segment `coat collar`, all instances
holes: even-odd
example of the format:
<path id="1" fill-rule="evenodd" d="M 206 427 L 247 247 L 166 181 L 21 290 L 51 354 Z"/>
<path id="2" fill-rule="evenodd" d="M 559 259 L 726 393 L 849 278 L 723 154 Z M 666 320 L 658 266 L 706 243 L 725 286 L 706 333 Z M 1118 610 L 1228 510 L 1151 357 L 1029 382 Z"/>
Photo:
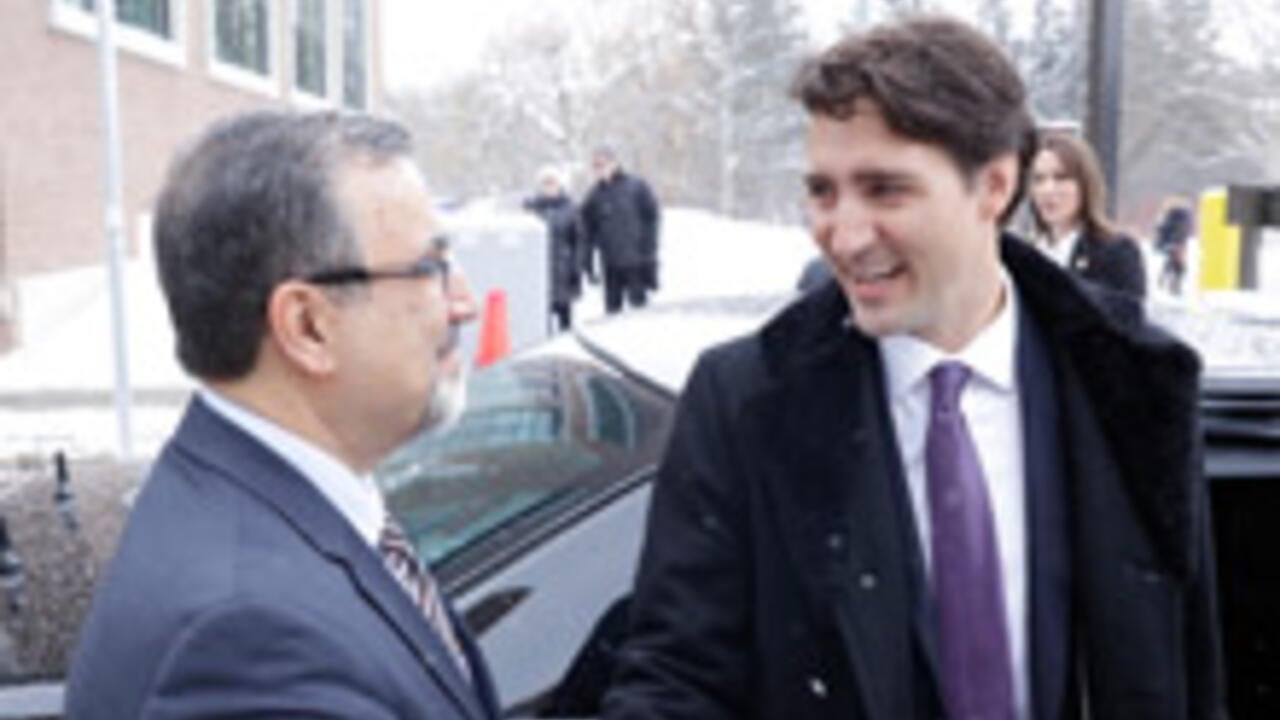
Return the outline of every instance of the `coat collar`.
<path id="1" fill-rule="evenodd" d="M 424 669 L 432 676 L 465 715 L 478 719 L 487 717 L 441 641 L 429 629 L 424 616 L 386 570 L 376 553 L 306 479 L 259 441 L 217 415 L 198 399 L 192 401 L 172 442 L 177 450 L 242 489 L 273 511 L 319 553 L 345 569 L 368 602 L 387 621 L 423 664 Z"/>
<path id="2" fill-rule="evenodd" d="M 1170 569 L 1182 578 L 1192 573 L 1195 555 L 1191 529 L 1206 510 L 1198 500 L 1201 484 L 1198 409 L 1199 360 L 1195 352 L 1169 335 L 1146 323 L 1141 304 L 1125 295 L 1090 286 L 1064 272 L 1023 240 L 1007 235 L 1001 241 L 1002 258 L 1030 314 L 1046 332 L 1058 361 L 1070 363 L 1077 371 L 1083 391 L 1094 409 L 1139 513 Z M 852 326 L 849 306 L 837 283 L 831 280 L 803 297 L 765 326 L 760 337 L 766 370 L 784 386 L 835 363 L 849 371 L 851 346 L 864 367 L 874 344 Z"/>

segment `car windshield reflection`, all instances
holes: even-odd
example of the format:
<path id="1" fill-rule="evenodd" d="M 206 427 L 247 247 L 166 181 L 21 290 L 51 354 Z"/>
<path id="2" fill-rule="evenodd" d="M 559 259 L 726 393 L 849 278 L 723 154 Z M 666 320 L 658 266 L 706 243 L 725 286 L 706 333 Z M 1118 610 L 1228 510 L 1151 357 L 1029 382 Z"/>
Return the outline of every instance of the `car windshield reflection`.
<path id="1" fill-rule="evenodd" d="M 665 439 L 668 410 L 655 393 L 630 380 L 590 363 L 552 356 L 496 365 L 476 373 L 469 382 L 469 409 L 449 431 L 421 435 L 394 454 L 377 473 L 392 512 L 397 515 L 423 558 L 435 565 L 446 561 L 500 532 L 512 539 L 527 531 L 529 525 L 553 518 L 631 478 L 640 465 L 651 461 Z"/>

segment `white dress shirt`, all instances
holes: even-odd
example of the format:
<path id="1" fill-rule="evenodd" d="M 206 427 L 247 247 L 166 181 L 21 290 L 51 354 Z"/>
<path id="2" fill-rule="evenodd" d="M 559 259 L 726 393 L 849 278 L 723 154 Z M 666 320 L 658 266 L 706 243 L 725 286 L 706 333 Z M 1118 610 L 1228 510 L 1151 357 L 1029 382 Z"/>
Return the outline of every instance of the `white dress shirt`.
<path id="1" fill-rule="evenodd" d="M 218 415 L 261 442 L 292 466 L 317 489 L 324 498 L 349 522 L 371 547 L 376 548 L 385 518 L 385 505 L 383 497 L 370 475 L 358 475 L 331 455 L 290 431 L 252 411 L 220 395 L 205 386 L 198 390 L 201 400 Z"/>
<path id="2" fill-rule="evenodd" d="M 1045 254 L 1061 267 L 1069 269 L 1071 258 L 1079 238 L 1080 233 L 1078 228 L 1061 238 L 1054 240 L 1048 236 L 1041 236 L 1036 244 L 1042 249 Z"/>
<path id="3" fill-rule="evenodd" d="M 1028 582 L 1029 570 L 1026 522 L 1023 429 L 1016 364 L 1018 301 L 1010 276 L 1002 270 L 1005 301 L 994 320 L 957 354 L 947 354 L 915 336 L 899 335 L 880 339 L 879 346 L 883 358 L 892 415 L 926 567 L 931 574 L 931 525 L 927 499 L 925 445 L 930 414 L 931 392 L 928 374 L 937 363 L 952 359 L 971 368 L 972 376 L 962 391 L 960 404 L 986 479 L 1001 562 L 1004 589 L 1007 633 L 1010 645 L 1018 717 L 1028 717 L 1029 700 Z"/>

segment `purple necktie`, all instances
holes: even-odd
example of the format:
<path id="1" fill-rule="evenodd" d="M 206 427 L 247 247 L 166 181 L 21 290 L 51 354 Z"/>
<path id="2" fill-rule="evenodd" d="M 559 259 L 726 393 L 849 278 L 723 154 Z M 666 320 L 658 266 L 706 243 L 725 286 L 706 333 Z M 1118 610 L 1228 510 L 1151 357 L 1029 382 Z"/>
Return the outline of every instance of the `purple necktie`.
<path id="1" fill-rule="evenodd" d="M 985 479 L 959 403 L 961 391 L 971 374 L 969 368 L 956 362 L 942 362 L 930 372 L 932 399 L 926 441 L 926 467 L 931 535 L 933 591 L 938 624 L 945 701 L 949 720 L 1011 720 L 1015 715 L 1011 665 L 999 555 Z"/>

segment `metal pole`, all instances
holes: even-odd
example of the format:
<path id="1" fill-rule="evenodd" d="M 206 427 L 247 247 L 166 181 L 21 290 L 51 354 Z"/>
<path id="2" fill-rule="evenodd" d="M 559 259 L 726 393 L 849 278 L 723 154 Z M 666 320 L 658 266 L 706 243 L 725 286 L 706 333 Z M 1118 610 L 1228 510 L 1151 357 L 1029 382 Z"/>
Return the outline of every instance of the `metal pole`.
<path id="1" fill-rule="evenodd" d="M 1108 189 L 1107 212 L 1114 217 L 1119 189 L 1119 138 L 1120 100 L 1123 70 L 1125 3 L 1115 0 L 1091 0 L 1088 67 L 1088 102 L 1086 122 L 1086 137 L 1097 153 Z"/>
<path id="2" fill-rule="evenodd" d="M 101 89 L 104 162 L 104 210 L 109 278 L 109 287 L 114 353 L 114 396 L 118 435 L 118 448 L 121 459 L 128 460 L 133 457 L 133 442 L 130 383 L 128 367 L 127 328 L 124 301 L 124 218 L 121 183 L 122 169 L 118 115 L 115 40 L 115 0 L 97 0 L 98 42 Z"/>

